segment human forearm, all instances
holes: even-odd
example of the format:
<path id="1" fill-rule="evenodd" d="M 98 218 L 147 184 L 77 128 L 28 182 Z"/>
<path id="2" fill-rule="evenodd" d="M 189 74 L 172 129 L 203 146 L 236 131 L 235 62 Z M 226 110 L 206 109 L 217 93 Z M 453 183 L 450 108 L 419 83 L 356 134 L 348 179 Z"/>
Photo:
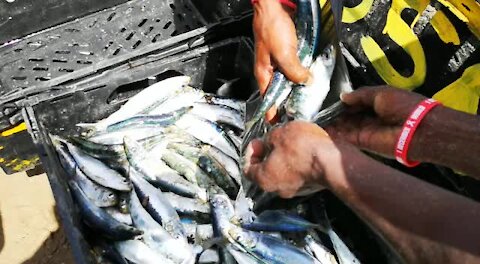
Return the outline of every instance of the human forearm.
<path id="1" fill-rule="evenodd" d="M 412 141 L 409 156 L 412 160 L 419 160 L 425 162 L 429 162 L 449 167 L 463 172 L 480 179 L 480 117 L 463 113 L 444 107 L 437 107 L 430 112 L 421 123 Z"/>
<path id="2" fill-rule="evenodd" d="M 469 260 L 480 260 L 480 247 L 476 246 L 480 244 L 480 230 L 476 223 L 480 216 L 480 205 L 465 198 L 456 195 L 404 174 L 372 160 L 353 148 L 340 144 L 338 153 L 331 160 L 327 161 L 324 184 L 376 230 L 391 244 L 408 263 L 428 262 L 433 263 L 465 262 Z"/>

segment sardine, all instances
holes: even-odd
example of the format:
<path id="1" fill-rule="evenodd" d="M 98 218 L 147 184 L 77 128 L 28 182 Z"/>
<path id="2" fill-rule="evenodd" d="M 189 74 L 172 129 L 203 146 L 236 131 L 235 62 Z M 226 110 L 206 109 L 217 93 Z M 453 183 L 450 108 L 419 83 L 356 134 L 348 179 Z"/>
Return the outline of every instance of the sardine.
<path id="1" fill-rule="evenodd" d="M 263 261 L 257 259 L 250 255 L 249 254 L 237 249 L 232 245 L 226 245 L 226 248 L 230 254 L 234 257 L 235 261 L 239 264 L 265 264 L 265 262 L 261 262 Z"/>
<path id="2" fill-rule="evenodd" d="M 244 101 L 219 96 L 211 94 L 205 94 L 204 97 L 204 102 L 206 103 L 227 106 L 236 110 L 244 114 L 246 105 Z"/>
<path id="3" fill-rule="evenodd" d="M 130 214 L 121 212 L 116 208 L 112 207 L 111 207 L 104 208 L 104 210 L 117 221 L 131 226 L 133 224 L 132 221 Z"/>
<path id="4" fill-rule="evenodd" d="M 157 102 L 165 100 L 171 94 L 179 90 L 190 82 L 191 77 L 183 76 L 177 76 L 160 81 L 146 88 L 131 98 L 118 110 L 106 118 L 96 123 L 90 124 L 81 123 L 76 125 L 82 127 L 87 128 L 93 131 L 102 131 L 110 125 L 136 115 L 146 108 Z"/>
<path id="5" fill-rule="evenodd" d="M 212 122 L 189 114 L 185 114 L 180 120 L 176 122 L 176 126 L 184 130 L 201 141 L 212 146 L 215 146 L 223 152 L 236 160 L 239 160 L 239 155 L 234 144 L 231 141 L 222 129 L 216 124 Z"/>
<path id="6" fill-rule="evenodd" d="M 77 163 L 78 167 L 85 173 L 85 175 L 100 185 L 120 191 L 127 191 L 131 190 L 131 186 L 128 180 L 121 175 L 116 171 L 111 169 L 102 162 L 88 155 L 76 147 L 71 144 L 67 143 L 67 146 L 70 152 Z"/>
<path id="7" fill-rule="evenodd" d="M 141 112 L 142 114 L 155 115 L 159 115 L 167 113 L 176 111 L 182 108 L 189 107 L 193 106 L 195 102 L 201 102 L 204 95 L 203 91 L 189 87 L 185 87 L 163 103 L 159 105 L 155 108 L 148 111 Z"/>
<path id="8" fill-rule="evenodd" d="M 174 193 L 165 192 L 164 195 L 166 198 L 179 214 L 184 215 L 195 218 L 197 217 L 204 218 L 208 218 L 210 215 L 210 208 L 208 204 L 196 199 L 188 198 L 174 194 Z"/>
<path id="9" fill-rule="evenodd" d="M 135 226 L 136 227 L 144 232 L 143 237 L 144 242 L 151 248 L 156 251 L 157 251 L 176 262 L 180 263 L 189 258 L 193 258 L 191 249 L 190 247 L 183 238 L 175 239 L 157 222 L 153 219 L 143 207 L 134 189 L 132 190 L 130 198 L 130 205 L 132 218 Z"/>
<path id="10" fill-rule="evenodd" d="M 139 176 L 131 172 L 130 177 L 133 183 L 135 190 L 146 209 L 155 221 L 162 224 L 163 228 L 175 239 L 184 239 L 186 243 L 186 236 L 185 231 L 180 221 L 178 214 L 168 201 L 164 195 L 163 192 L 156 188 Z"/>
<path id="11" fill-rule="evenodd" d="M 316 239 L 311 236 L 313 235 L 307 234 L 304 239 L 306 246 L 312 253 L 313 255 L 320 263 L 325 264 L 337 264 L 337 262 L 334 255 Z"/>
<path id="12" fill-rule="evenodd" d="M 173 112 L 159 115 L 137 115 L 110 125 L 106 129 L 107 132 L 112 132 L 117 131 L 121 129 L 127 128 L 134 128 L 147 127 L 153 129 L 160 127 L 165 127 L 173 124 L 184 114 L 190 111 L 194 107 L 184 107 Z"/>
<path id="13" fill-rule="evenodd" d="M 210 224 L 185 223 L 182 223 L 186 231 L 187 237 L 192 240 L 193 240 L 195 244 L 203 246 L 203 243 L 209 241 L 214 237 L 213 230 L 213 226 Z"/>
<path id="14" fill-rule="evenodd" d="M 204 103 L 195 103 L 192 110 L 189 113 L 193 115 L 201 117 L 215 123 L 225 124 L 236 128 L 242 130 L 244 129 L 244 122 L 242 113 L 238 111 L 233 108 L 223 105 L 210 104 Z"/>
<path id="15" fill-rule="evenodd" d="M 163 127 L 158 127 L 154 129 L 147 127 L 137 127 L 129 128 L 131 127 L 126 127 L 113 132 L 104 131 L 88 138 L 90 141 L 101 144 L 112 145 L 123 144 L 123 137 L 129 137 L 135 140 L 139 141 L 156 136 L 163 134 Z"/>
<path id="16" fill-rule="evenodd" d="M 321 228 L 320 225 L 314 224 L 308 221 L 297 215 L 291 213 L 284 210 L 266 210 L 261 212 L 253 222 L 241 225 L 243 228 L 254 231 L 281 232 L 302 232 L 306 231 L 310 229 L 317 229 Z"/>
<path id="17" fill-rule="evenodd" d="M 156 264 L 160 263 L 165 264 L 176 264 L 167 258 L 163 255 L 155 251 L 142 242 L 138 240 L 127 240 L 125 241 L 116 242 L 115 245 L 116 248 L 122 256 L 132 263 L 152 264 Z"/>
<path id="18" fill-rule="evenodd" d="M 177 143 L 172 143 L 167 146 L 172 149 L 179 154 L 185 157 L 196 164 L 200 168 L 212 178 L 218 186 L 222 188 L 225 192 L 231 196 L 236 196 L 238 189 L 235 183 L 229 175 L 224 166 L 218 161 L 207 153 L 207 151 L 202 148 L 200 149 Z M 207 146 L 206 149 L 210 147 Z"/>
<path id="19" fill-rule="evenodd" d="M 312 65 L 310 70 L 311 70 L 313 77 L 313 83 L 307 86 L 300 86 L 293 90 L 288 99 L 285 107 L 286 109 L 287 115 L 296 120 L 302 120 L 311 122 L 322 106 L 322 105 L 330 90 L 330 82 L 335 65 L 335 54 L 333 46 L 329 46 L 326 50 L 324 54 L 320 55 Z"/>
<path id="20" fill-rule="evenodd" d="M 198 186 L 187 181 L 183 178 L 175 171 L 171 169 L 158 158 L 153 159 L 144 148 L 135 141 L 125 137 L 125 150 L 128 160 L 132 167 L 140 173 L 143 177 L 157 186 L 161 186 L 163 188 L 181 195 L 186 195 L 190 197 L 196 197 L 206 202 L 207 196 L 206 191 Z"/>
<path id="21" fill-rule="evenodd" d="M 80 210 L 82 216 L 86 223 L 91 227 L 100 231 L 105 235 L 114 240 L 121 240 L 133 238 L 134 236 L 141 235 L 142 231 L 130 226 L 124 224 L 116 220 L 107 213 L 92 203 L 90 201 L 85 194 L 75 182 L 70 181 L 69 183 L 71 191 L 76 200 Z"/>

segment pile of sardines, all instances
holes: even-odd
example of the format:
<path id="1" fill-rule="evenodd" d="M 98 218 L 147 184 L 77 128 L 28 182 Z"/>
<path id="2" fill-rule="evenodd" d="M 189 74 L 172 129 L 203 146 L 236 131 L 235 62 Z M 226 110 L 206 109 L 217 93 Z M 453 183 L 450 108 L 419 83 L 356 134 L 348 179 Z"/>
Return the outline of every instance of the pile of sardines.
<path id="1" fill-rule="evenodd" d="M 245 102 L 215 96 L 189 86 L 190 77 L 178 76 L 161 81 L 146 88 L 126 102 L 120 109 L 104 119 L 92 124 L 77 124 L 86 131 L 77 137 L 63 138 L 54 135 L 50 136 L 66 174 L 72 195 L 84 222 L 92 231 L 94 246 L 99 262 L 134 263 L 336 263 L 335 257 L 322 244 L 316 232 L 319 228 L 334 236 L 331 229 L 312 224 L 290 210 L 266 210 L 256 215 L 252 211 L 254 201 L 245 196 L 239 155 L 240 136 L 244 128 Z M 304 234 L 294 239 L 288 237 L 292 232 Z M 330 236 L 334 245 L 341 243 L 337 238 Z"/>

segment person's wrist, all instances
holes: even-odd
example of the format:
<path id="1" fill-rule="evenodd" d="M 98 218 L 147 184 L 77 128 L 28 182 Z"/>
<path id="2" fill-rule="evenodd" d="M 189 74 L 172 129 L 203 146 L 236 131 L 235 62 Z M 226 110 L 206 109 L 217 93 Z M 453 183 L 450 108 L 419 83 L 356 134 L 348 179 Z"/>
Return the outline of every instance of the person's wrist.
<path id="1" fill-rule="evenodd" d="M 437 125 L 438 122 L 444 122 L 447 120 L 442 120 L 442 114 L 447 109 L 443 106 L 437 106 L 428 113 L 422 121 L 416 131 L 412 139 L 409 153 L 408 154 L 409 159 L 411 160 L 423 162 L 434 162 L 432 153 L 436 145 L 439 145 L 443 142 L 439 142 L 436 138 L 438 132 L 437 130 L 442 127 Z"/>

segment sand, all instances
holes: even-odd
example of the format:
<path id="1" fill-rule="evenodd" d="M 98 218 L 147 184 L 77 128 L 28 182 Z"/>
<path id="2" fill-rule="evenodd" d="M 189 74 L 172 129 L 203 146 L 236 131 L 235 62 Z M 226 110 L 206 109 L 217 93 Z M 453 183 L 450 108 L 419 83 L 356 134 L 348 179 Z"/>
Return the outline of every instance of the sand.
<path id="1" fill-rule="evenodd" d="M 25 173 L 21 173 L 12 175 L 5 175 L 0 169 L 0 264 L 31 263 L 63 263 L 67 264 L 74 263 L 69 246 L 64 233 L 60 225 L 55 209 L 55 202 L 46 175 L 44 174 L 32 177 L 28 177 Z"/>

